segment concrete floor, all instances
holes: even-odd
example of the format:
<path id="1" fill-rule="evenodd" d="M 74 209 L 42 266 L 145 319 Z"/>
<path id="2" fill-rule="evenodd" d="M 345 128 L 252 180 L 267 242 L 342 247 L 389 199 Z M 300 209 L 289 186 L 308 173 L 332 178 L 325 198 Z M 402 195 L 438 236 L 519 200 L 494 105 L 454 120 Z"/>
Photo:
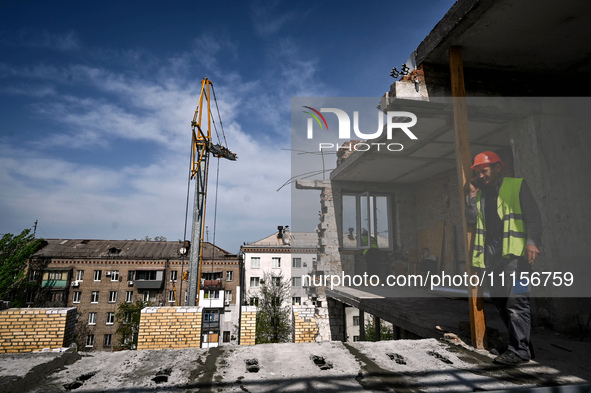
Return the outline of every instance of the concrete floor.
<path id="1" fill-rule="evenodd" d="M 573 341 L 563 337 L 550 335 L 546 344 L 539 347 L 539 360 L 514 368 L 492 365 L 492 357 L 483 352 L 474 351 L 456 339 L 456 345 L 438 339 L 407 340 L 355 343 L 328 342 L 304 344 L 271 344 L 246 347 L 230 346 L 207 349 L 78 353 L 38 353 L 11 355 L 0 355 L 0 392 L 9 393 L 74 391 L 79 392 L 302 392 L 361 392 L 384 391 L 409 392 L 459 392 L 536 389 L 551 387 L 549 391 L 591 391 L 591 385 L 584 385 L 591 374 L 589 356 L 591 344 Z"/>

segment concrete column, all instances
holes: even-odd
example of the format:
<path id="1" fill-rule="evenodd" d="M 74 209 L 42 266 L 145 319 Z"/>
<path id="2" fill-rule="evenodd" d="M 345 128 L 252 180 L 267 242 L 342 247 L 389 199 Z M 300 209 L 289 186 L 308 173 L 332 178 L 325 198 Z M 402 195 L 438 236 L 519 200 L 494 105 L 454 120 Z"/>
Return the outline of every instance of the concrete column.
<path id="1" fill-rule="evenodd" d="M 375 327 L 375 332 L 376 342 L 379 341 L 381 341 L 381 319 L 377 317 L 374 317 Z"/>
<path id="2" fill-rule="evenodd" d="M 364 341 L 366 340 L 365 335 L 365 328 L 364 315 L 364 311 L 360 310 L 359 311 L 359 327 L 360 325 L 359 337 L 360 341 Z"/>
<path id="3" fill-rule="evenodd" d="M 327 297 L 327 304 L 329 316 L 329 320 L 331 336 L 331 341 L 346 341 L 345 309 L 344 304 L 332 298 Z"/>

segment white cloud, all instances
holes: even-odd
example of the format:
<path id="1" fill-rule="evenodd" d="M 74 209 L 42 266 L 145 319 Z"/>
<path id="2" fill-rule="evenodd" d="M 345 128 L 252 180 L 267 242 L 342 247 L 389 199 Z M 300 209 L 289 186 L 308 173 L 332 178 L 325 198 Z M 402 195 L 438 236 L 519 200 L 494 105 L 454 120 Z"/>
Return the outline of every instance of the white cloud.
<path id="1" fill-rule="evenodd" d="M 227 141 L 230 149 L 238 155 L 238 162 L 221 160 L 217 201 L 217 243 L 235 253 L 242 241 L 254 241 L 274 231 L 277 225 L 290 225 L 290 191 L 287 187 L 279 192 L 275 190 L 291 177 L 290 153 L 280 150 L 290 144 L 290 98 L 295 95 L 326 95 L 331 91 L 316 81 L 316 60 L 303 60 L 296 45 L 286 42 L 276 47 L 276 58 L 265 63 L 270 72 L 259 78 L 225 69 L 217 59 L 223 53 L 233 55 L 237 49 L 228 40 L 217 39 L 204 35 L 196 41 L 196 49 L 150 63 L 153 73 L 133 72 L 133 67 L 116 68 L 100 62 L 92 65 L 74 64 L 62 67 L 40 64 L 20 68 L 4 65 L 1 73 L 7 78 L 13 76 L 34 81 L 47 88 L 35 90 L 30 82 L 21 92 L 35 98 L 35 117 L 44 120 L 44 131 L 37 142 L 27 144 L 32 150 L 16 148 L 13 143 L 0 150 L 1 215 L 6 218 L 0 225 L 0 232 L 16 231 L 39 218 L 39 234 L 46 237 L 99 238 L 118 239 L 162 235 L 172 240 L 182 238 L 185 215 L 190 137 L 190 124 L 198 99 L 200 80 L 189 80 L 191 61 L 200 56 L 200 66 L 211 70 Z M 149 142 L 158 159 L 145 168 L 129 160 L 117 167 L 109 165 L 108 153 L 117 140 Z M 65 156 L 57 157 L 51 154 L 55 148 L 86 149 L 99 145 L 107 158 L 103 164 L 87 164 Z M 206 217 L 208 228 L 213 231 L 218 160 L 212 158 L 210 164 L 209 192 Z M 150 55 L 135 51 L 124 58 L 126 62 L 141 61 Z M 3 90 L 4 94 L 22 94 L 16 88 Z"/>

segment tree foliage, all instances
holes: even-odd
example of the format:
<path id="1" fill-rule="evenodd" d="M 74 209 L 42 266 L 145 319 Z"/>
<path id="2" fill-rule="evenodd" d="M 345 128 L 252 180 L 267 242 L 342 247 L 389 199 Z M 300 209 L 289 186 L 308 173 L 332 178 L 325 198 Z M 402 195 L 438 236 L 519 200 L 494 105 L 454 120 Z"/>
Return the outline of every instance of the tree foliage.
<path id="1" fill-rule="evenodd" d="M 16 236 L 9 233 L 5 234 L 0 241 L 0 299 L 5 300 L 10 300 L 12 303 L 12 307 L 21 307 L 25 302 L 27 286 L 26 270 L 28 258 L 41 247 L 43 243 L 43 239 L 37 239 L 30 233 L 31 229 L 26 229 Z"/>
<path id="2" fill-rule="evenodd" d="M 370 314 L 368 320 L 365 326 L 365 341 L 376 342 L 375 325 L 375 320 Z M 380 327 L 380 338 L 382 341 L 389 340 L 394 340 L 394 335 L 392 325 L 389 323 L 381 320 Z"/>
<path id="3" fill-rule="evenodd" d="M 139 328 L 141 316 L 141 311 L 142 309 L 151 305 L 151 303 L 143 300 L 137 300 L 136 303 L 121 303 L 119 306 L 115 316 L 118 326 L 116 333 L 119 339 L 118 349 L 136 349 L 137 347 Z"/>
<path id="4" fill-rule="evenodd" d="M 263 279 L 260 284 L 258 298 L 259 296 L 256 324 L 256 344 L 271 343 L 289 342 L 291 338 L 291 332 L 292 330 L 290 321 L 291 309 L 289 305 L 290 295 L 290 285 L 289 281 L 284 279 L 282 274 L 276 275 L 272 273 L 265 273 Z"/>

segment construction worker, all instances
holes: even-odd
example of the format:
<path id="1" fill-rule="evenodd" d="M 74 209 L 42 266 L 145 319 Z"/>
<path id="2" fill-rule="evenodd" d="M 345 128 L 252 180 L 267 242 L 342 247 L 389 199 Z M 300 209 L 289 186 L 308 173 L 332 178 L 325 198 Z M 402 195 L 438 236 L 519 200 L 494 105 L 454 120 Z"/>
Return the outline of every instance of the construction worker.
<path id="1" fill-rule="evenodd" d="M 363 249 L 363 254 L 366 260 L 366 273 L 370 275 L 381 275 L 380 257 L 379 246 L 377 240 L 374 236 L 370 236 L 367 229 L 363 228 L 361 234 L 361 246 L 367 246 L 369 241 L 370 248 Z"/>
<path id="2" fill-rule="evenodd" d="M 475 267 L 486 268 L 491 300 L 495 305 L 509 332 L 508 349 L 494 359 L 495 363 L 513 366 L 530 361 L 533 355 L 533 348 L 530 342 L 531 312 L 529 300 L 531 285 L 526 286 L 518 279 L 523 275 L 529 275 L 536 259 L 540 253 L 539 247 L 542 233 L 541 216 L 534 198 L 524 179 L 501 176 L 504 163 L 495 152 L 485 151 L 476 156 L 472 167 L 476 176 L 470 180 L 470 187 L 465 214 L 468 223 L 476 226 L 476 231 L 472 263 Z"/>

